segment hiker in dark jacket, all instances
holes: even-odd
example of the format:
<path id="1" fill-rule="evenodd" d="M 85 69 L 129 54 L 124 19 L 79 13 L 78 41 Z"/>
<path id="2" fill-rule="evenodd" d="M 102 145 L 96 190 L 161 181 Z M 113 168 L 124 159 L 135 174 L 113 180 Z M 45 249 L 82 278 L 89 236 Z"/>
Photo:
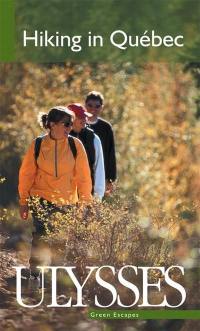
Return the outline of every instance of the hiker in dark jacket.
<path id="1" fill-rule="evenodd" d="M 105 191 L 105 174 L 104 165 L 103 152 L 101 142 L 99 137 L 90 128 L 86 127 L 86 118 L 92 115 L 87 113 L 84 107 L 81 104 L 75 103 L 67 106 L 75 115 L 75 119 L 73 123 L 73 129 L 70 133 L 70 135 L 79 139 L 80 139 L 84 146 L 87 154 L 91 173 L 92 185 L 93 186 L 92 193 L 93 195 L 101 200 L 103 198 Z"/>
<path id="2" fill-rule="evenodd" d="M 99 117 L 104 105 L 104 99 L 102 93 L 95 91 L 91 91 L 87 96 L 85 101 L 85 105 L 87 110 L 92 116 L 88 118 L 87 122 L 90 128 L 94 130 L 94 131 L 99 137 L 101 141 L 103 150 L 104 158 L 105 173 L 106 185 L 106 194 L 112 193 L 113 189 L 113 184 L 116 179 L 116 165 L 115 146 L 114 137 L 112 127 L 110 123 Z"/>

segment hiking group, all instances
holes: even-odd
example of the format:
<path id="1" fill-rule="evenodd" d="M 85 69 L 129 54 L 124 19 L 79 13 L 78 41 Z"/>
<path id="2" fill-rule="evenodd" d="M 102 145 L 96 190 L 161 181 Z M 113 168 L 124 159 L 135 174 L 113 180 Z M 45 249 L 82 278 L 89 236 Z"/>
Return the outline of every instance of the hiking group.
<path id="1" fill-rule="evenodd" d="M 40 114 L 39 119 L 40 123 L 47 133 L 34 139 L 23 159 L 19 174 L 19 193 L 20 215 L 22 219 L 27 220 L 29 209 L 32 215 L 34 228 L 30 258 L 29 276 L 38 277 L 38 271 L 37 266 L 41 264 L 40 248 L 42 241 L 42 236 L 46 234 L 46 228 L 44 222 L 49 216 L 57 210 L 64 208 L 69 208 L 77 203 L 87 205 L 91 203 L 94 198 L 101 201 L 104 196 L 109 195 L 113 192 L 113 186 L 116 179 L 116 167 L 115 148 L 113 131 L 110 123 L 99 117 L 104 105 L 104 99 L 101 93 L 92 90 L 87 96 L 85 102 L 85 107 L 78 103 L 73 103 L 66 106 L 58 106 L 54 107 L 46 114 Z M 37 205 L 32 202 L 37 198 Z"/>

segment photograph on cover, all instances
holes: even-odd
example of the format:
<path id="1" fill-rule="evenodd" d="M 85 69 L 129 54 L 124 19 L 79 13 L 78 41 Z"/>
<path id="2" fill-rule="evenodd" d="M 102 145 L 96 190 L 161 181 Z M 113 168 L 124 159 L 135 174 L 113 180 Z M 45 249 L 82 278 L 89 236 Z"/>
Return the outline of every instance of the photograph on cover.
<path id="1" fill-rule="evenodd" d="M 47 3 L 36 0 L 0 0 L 0 247 L 0 330 L 61 331 L 167 331 L 197 331 L 200 327 L 200 276 L 199 263 L 200 211 L 199 130 L 200 107 L 199 16 L 200 2 L 195 0 L 149 1 L 126 0 L 122 3 L 117 0 L 51 0 Z"/>
<path id="2" fill-rule="evenodd" d="M 1 187 L 1 304 L 4 327 L 8 329 L 13 322 L 16 328 L 25 330 L 28 325 L 34 329 L 42 324 L 52 330 L 64 330 L 64 325 L 70 323 L 72 329 L 81 331 L 88 322 L 88 328 L 101 330 L 104 323 L 108 330 L 126 330 L 126 326 L 133 325 L 136 330 L 161 329 L 162 321 L 89 321 L 87 317 L 89 308 L 128 309 L 182 309 L 186 310 L 199 309 L 199 273 L 198 269 L 199 217 L 199 163 L 198 82 L 198 65 L 186 67 L 161 63 L 153 63 L 137 66 L 131 63 L 125 63 L 119 67 L 102 64 L 95 65 L 66 63 L 62 65 L 1 64 Z M 77 204 L 57 200 L 58 208 L 54 208 L 59 189 L 67 180 L 59 161 L 70 152 L 72 162 L 79 163 L 79 156 L 75 160 L 67 140 L 68 131 L 76 132 L 77 126 L 74 119 L 73 127 L 68 127 L 70 115 L 67 114 L 52 127 L 44 129 L 38 121 L 42 114 L 52 114 L 52 108 L 62 113 L 67 105 L 83 126 L 92 121 L 90 114 L 99 111 L 99 116 L 111 124 L 114 133 L 117 170 L 117 179 L 113 178 L 111 189 L 105 189 L 103 200 L 97 196 L 82 205 L 80 197 Z M 30 212 L 27 219 L 20 219 L 19 205 L 28 184 L 33 176 L 29 192 L 36 190 L 35 199 L 29 199 Z M 84 173 L 84 189 L 87 194 L 85 162 L 82 158 L 76 169 L 78 178 Z M 46 226 L 39 235 L 31 220 L 36 214 Z M 35 138 L 48 133 L 43 138 L 37 162 L 35 158 Z M 39 257 L 38 265 L 50 267 L 35 274 L 33 259 Z M 181 324 L 180 330 L 189 330 L 190 321 L 178 320 L 173 325 Z M 56 156 L 58 174 L 56 179 L 55 168 Z M 21 186 L 20 197 L 17 190 L 18 182 Z M 85 129 L 83 127 L 79 133 L 81 139 Z M 55 272 L 50 266 L 60 266 Z M 66 136 L 60 139 L 63 128 Z M 21 179 L 18 172 L 21 166 Z"/>

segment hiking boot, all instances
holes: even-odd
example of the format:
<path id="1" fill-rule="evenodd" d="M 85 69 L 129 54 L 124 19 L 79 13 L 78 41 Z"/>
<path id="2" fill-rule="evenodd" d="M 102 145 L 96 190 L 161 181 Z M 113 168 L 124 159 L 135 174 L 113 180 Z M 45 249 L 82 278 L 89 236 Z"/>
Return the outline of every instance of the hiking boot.
<path id="1" fill-rule="evenodd" d="M 21 272 L 21 278 L 26 279 L 30 279 L 31 273 L 30 269 L 28 268 L 24 268 L 26 269 L 22 269 Z"/>
<path id="2" fill-rule="evenodd" d="M 36 279 L 39 278 L 40 274 L 40 272 L 38 271 L 31 271 L 31 277 L 32 279 Z"/>

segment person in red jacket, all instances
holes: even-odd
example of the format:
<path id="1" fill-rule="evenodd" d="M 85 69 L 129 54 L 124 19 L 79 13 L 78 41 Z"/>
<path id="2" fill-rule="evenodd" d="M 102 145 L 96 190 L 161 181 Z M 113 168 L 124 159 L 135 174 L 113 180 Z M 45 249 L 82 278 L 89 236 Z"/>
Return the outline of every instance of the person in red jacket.
<path id="1" fill-rule="evenodd" d="M 67 106 L 70 110 L 74 112 L 75 118 L 73 125 L 73 129 L 69 134 L 80 139 L 84 146 L 87 154 L 90 168 L 93 187 L 92 193 L 98 200 L 102 200 L 105 192 L 105 176 L 104 163 L 103 152 L 101 143 L 100 139 L 91 129 L 86 126 L 87 117 L 91 117 L 92 115 L 86 112 L 85 108 L 81 104 L 77 103 L 74 103 Z"/>

